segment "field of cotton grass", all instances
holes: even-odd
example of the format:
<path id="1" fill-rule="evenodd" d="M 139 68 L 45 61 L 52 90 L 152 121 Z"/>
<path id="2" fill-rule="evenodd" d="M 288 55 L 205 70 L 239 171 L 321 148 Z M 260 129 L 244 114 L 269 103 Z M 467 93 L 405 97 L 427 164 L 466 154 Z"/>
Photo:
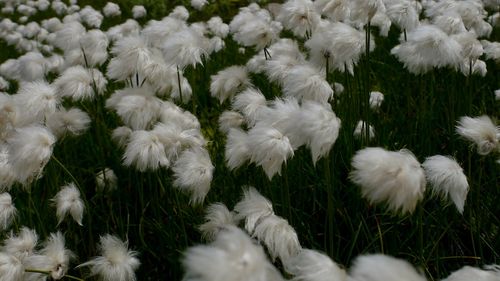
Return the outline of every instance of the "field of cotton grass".
<path id="1" fill-rule="evenodd" d="M 499 183 L 500 151 L 500 4 L 499 0 L 291 0 L 278 3 L 225 0 L 158 1 L 0 0 L 0 281 L 39 280 L 184 280 L 188 281 L 279 280 L 312 281 L 431 281 L 500 280 L 500 194 Z"/>

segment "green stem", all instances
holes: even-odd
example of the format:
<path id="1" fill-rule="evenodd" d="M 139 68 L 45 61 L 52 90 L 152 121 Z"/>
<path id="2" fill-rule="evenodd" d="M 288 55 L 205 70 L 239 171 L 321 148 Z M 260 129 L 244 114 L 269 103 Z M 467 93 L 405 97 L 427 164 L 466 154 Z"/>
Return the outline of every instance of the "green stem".
<path id="1" fill-rule="evenodd" d="M 328 239 L 329 243 L 328 248 L 328 252 L 331 257 L 333 257 L 334 251 L 334 210 L 333 193 L 333 189 L 331 177 L 330 160 L 329 154 L 324 158 L 324 170 L 326 182 L 327 199 L 328 225 Z"/>
<path id="2" fill-rule="evenodd" d="M 42 270 L 38 269 L 31 269 L 27 268 L 23 271 L 31 273 L 38 273 L 42 274 L 51 275 L 51 271 Z M 63 277 L 70 279 L 82 281 L 84 281 L 86 280 L 75 276 L 69 275 L 64 275 Z"/>

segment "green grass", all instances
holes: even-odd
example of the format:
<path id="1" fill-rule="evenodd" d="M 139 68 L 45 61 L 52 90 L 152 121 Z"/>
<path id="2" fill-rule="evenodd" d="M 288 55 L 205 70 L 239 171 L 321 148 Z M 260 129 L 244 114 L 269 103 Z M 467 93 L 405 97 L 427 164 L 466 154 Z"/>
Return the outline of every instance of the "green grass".
<path id="1" fill-rule="evenodd" d="M 80 258 L 71 265 L 76 265 L 98 254 L 96 247 L 100 235 L 111 233 L 129 241 L 130 247 L 140 252 L 141 266 L 137 273 L 139 280 L 181 280 L 183 273 L 180 263 L 185 248 L 202 242 L 197 226 L 203 223 L 204 207 L 213 202 L 223 202 L 231 209 L 241 196 L 243 186 L 252 185 L 272 201 L 277 214 L 287 219 L 296 230 L 303 247 L 317 249 L 328 253 L 335 261 L 348 267 L 358 254 L 381 252 L 403 258 L 421 268 L 430 280 L 439 280 L 465 264 L 476 266 L 500 262 L 500 221 L 498 165 L 494 156 L 479 156 L 469 144 L 455 133 L 456 120 L 463 115 L 476 116 L 484 114 L 497 117 L 500 111 L 499 102 L 494 100 L 493 91 L 500 88 L 500 66 L 488 61 L 488 74 L 484 77 L 467 77 L 448 69 L 437 70 L 418 76 L 408 73 L 397 59 L 389 54 L 390 49 L 397 44 L 398 30 L 393 26 L 388 38 L 375 37 L 377 48 L 370 55 L 369 65 L 365 60 L 356 67 L 354 76 L 338 72 L 331 74 L 330 80 L 342 83 L 346 89 L 333 109 L 342 122 L 340 135 L 329 155 L 313 166 L 309 150 L 301 147 L 283 168 L 282 175 L 268 180 L 262 169 L 251 164 L 230 172 L 224 162 L 224 135 L 217 130 L 218 116 L 231 105 L 227 101 L 221 105 L 209 94 L 210 76 L 231 65 L 244 63 L 255 53 L 249 49 L 245 55 L 238 54 L 237 44 L 228 37 L 226 49 L 212 56 L 203 66 L 187 69 L 186 74 L 195 95 L 194 112 L 190 103 L 184 106 L 199 118 L 203 133 L 209 141 L 208 147 L 215 169 L 212 187 L 203 206 L 189 206 L 189 197 L 172 187 L 172 172 L 164 169 L 158 171 L 141 173 L 121 165 L 123 152 L 111 140 L 111 131 L 119 125 L 119 119 L 113 112 L 103 111 L 105 99 L 74 105 L 87 110 L 93 121 L 91 128 L 82 136 L 65 138 L 56 145 L 52 159 L 45 168 L 43 177 L 32 184 L 29 192 L 16 185 L 10 190 L 19 213 L 14 230 L 24 225 L 35 229 L 41 238 L 59 229 L 65 233 L 67 244 Z M 431 197 L 429 190 L 413 215 L 395 216 L 387 212 L 383 206 L 373 206 L 361 197 L 359 188 L 348 180 L 353 153 L 366 146 L 380 146 L 392 150 L 407 148 L 422 162 L 426 157 L 438 154 L 455 156 L 469 179 L 470 189 L 463 216 L 454 207 Z M 58 226 L 50 200 L 61 186 L 74 181 L 82 192 L 87 205 L 82 228 L 67 220 Z M 381 91 L 386 97 L 379 112 L 372 112 L 369 117 L 376 131 L 375 139 L 361 141 L 353 138 L 352 133 L 358 120 L 367 113 L 361 97 L 371 90 Z M 150 18 L 158 19 L 169 13 L 174 6 L 186 1 L 123 1 L 116 1 L 122 8 L 122 17 L 104 21 L 103 29 L 125 20 L 134 4 L 145 4 Z M 217 13 L 228 23 L 242 1 L 217 1 L 202 12 L 193 11 L 190 21 L 206 20 Z M 111 167 L 119 178 L 118 190 L 110 193 L 96 192 L 94 175 L 105 167 Z M 252 75 L 252 82 L 261 89 L 268 99 L 281 95 L 279 86 L 270 84 L 263 75 Z M 18 56 L 16 52 L 0 41 L 0 62 Z M 108 97 L 120 86 L 111 82 L 104 97 Z M 80 6 L 88 4 L 101 8 L 104 2 L 81 1 Z M 69 273 L 84 277 L 84 272 L 72 269 Z M 498 41 L 500 37 L 497 29 L 490 40 Z M 0 240 L 8 234 L 0 233 Z"/>

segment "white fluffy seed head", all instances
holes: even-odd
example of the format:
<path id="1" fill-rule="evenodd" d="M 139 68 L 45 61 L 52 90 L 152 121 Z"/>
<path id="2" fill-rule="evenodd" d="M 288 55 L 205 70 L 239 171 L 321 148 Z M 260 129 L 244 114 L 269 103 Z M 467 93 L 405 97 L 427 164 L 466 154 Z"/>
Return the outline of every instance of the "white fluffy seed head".
<path id="1" fill-rule="evenodd" d="M 74 221 L 81 225 L 82 225 L 83 214 L 85 206 L 80 196 L 80 192 L 73 182 L 63 187 L 55 196 L 52 200 L 55 204 L 56 208 L 56 215 L 58 219 L 58 224 L 60 224 L 69 213 Z"/>
<path id="2" fill-rule="evenodd" d="M 17 210 L 14 205 L 12 201 L 11 195 L 9 193 L 5 192 L 6 193 L 0 193 L 0 231 L 2 231 L 7 230 L 7 229 L 10 225 L 15 217 L 17 213 Z"/>
<path id="3" fill-rule="evenodd" d="M 470 280 L 485 281 L 492 281 L 500 279 L 500 271 L 497 266 L 493 266 L 491 270 L 487 270 L 491 268 L 486 267 L 485 266 L 486 270 L 481 270 L 483 269 L 476 268 L 469 266 L 465 266 L 453 272 L 446 278 L 441 281 L 466 281 Z"/>
<path id="4" fill-rule="evenodd" d="M 96 69 L 87 69 L 82 66 L 78 65 L 67 68 L 54 82 L 54 85 L 57 89 L 58 96 L 70 98 L 74 101 L 93 100 L 97 94 L 103 94 L 107 85 L 107 81 L 101 72 Z"/>
<path id="5" fill-rule="evenodd" d="M 23 264 L 18 258 L 11 254 L 4 252 L 0 252 L 0 274 L 2 281 L 21 280 L 24 276 L 25 273 Z"/>
<path id="6" fill-rule="evenodd" d="M 269 251 L 272 260 L 275 260 L 278 256 L 282 263 L 287 263 L 288 260 L 298 254 L 302 248 L 301 247 L 296 233 L 292 226 L 291 227 L 287 220 L 273 214 L 263 218 L 258 222 L 251 237 L 255 237 L 260 241 L 262 241 Z"/>
<path id="7" fill-rule="evenodd" d="M 370 147 L 357 151 L 351 162 L 353 169 L 350 174 L 351 180 L 360 186 L 362 194 L 371 204 L 386 203 L 388 209 L 394 212 L 409 213 L 413 212 L 417 204 L 423 197 L 425 189 L 426 183 L 424 171 L 420 166 L 420 164 L 413 154 L 409 150 L 390 151 L 377 147 Z"/>
<path id="8" fill-rule="evenodd" d="M 195 148 L 183 151 L 172 167 L 175 179 L 173 183 L 174 186 L 191 193 L 191 197 L 190 202 L 193 204 L 199 204 L 203 202 L 210 189 L 214 168 L 207 150 L 200 148 Z"/>
<path id="9" fill-rule="evenodd" d="M 276 174 L 281 175 L 281 168 L 283 163 L 286 163 L 287 160 L 294 155 L 294 150 L 287 136 L 286 136 L 276 129 L 268 126 L 259 126 L 257 125 L 248 132 L 248 144 L 250 155 L 250 161 L 255 163 L 257 166 L 261 166 L 270 180 Z"/>
<path id="10" fill-rule="evenodd" d="M 96 175 L 96 186 L 97 190 L 104 191 L 111 191 L 116 189 L 117 188 L 118 180 L 117 176 L 111 168 L 103 168 L 105 169 L 99 171 Z"/>
<path id="11" fill-rule="evenodd" d="M 225 156 L 226 164 L 230 170 L 236 169 L 242 166 L 246 162 L 250 159 L 250 153 L 248 141 L 248 134 L 244 131 L 238 128 L 232 128 L 228 130 L 227 138 L 225 148 Z"/>
<path id="12" fill-rule="evenodd" d="M 289 273 L 294 276 L 293 280 L 298 281 L 346 281 L 347 277 L 346 271 L 340 267 L 325 254 L 309 249 L 303 249 L 295 256 L 290 258 L 285 265 L 285 270 Z"/>
<path id="13" fill-rule="evenodd" d="M 234 210 L 236 213 L 235 219 L 239 221 L 245 219 L 245 228 L 250 235 L 254 232 L 255 228 L 260 221 L 264 218 L 274 214 L 272 203 L 268 199 L 263 196 L 253 187 L 249 187 L 244 190 L 243 197 L 239 202 L 235 205 Z"/>
<path id="14" fill-rule="evenodd" d="M 215 75 L 211 76 L 210 92 L 212 96 L 218 98 L 221 104 L 227 99 L 230 98 L 240 91 L 247 87 L 251 84 L 245 67 L 243 66 L 231 66 L 220 71 Z"/>
<path id="15" fill-rule="evenodd" d="M 76 136 L 83 134 L 88 128 L 90 126 L 91 120 L 87 113 L 77 108 L 72 108 L 68 110 L 63 108 L 48 116 L 46 123 L 47 127 L 52 131 L 57 138 L 60 138 L 67 134 L 71 135 Z"/>
<path id="16" fill-rule="evenodd" d="M 50 159 L 56 139 L 54 135 L 45 127 L 39 126 L 30 126 L 16 129 L 15 133 L 8 139 L 9 149 L 9 161 L 16 177 L 17 181 L 25 185 L 41 176 L 43 169 Z"/>
<path id="17" fill-rule="evenodd" d="M 349 278 L 358 281 L 398 281 L 402 280 L 409 281 L 426 281 L 427 279 L 423 275 L 419 274 L 411 264 L 404 260 L 381 254 L 372 254 L 359 256 L 354 260 L 349 272 Z"/>
<path id="18" fill-rule="evenodd" d="M 458 163 L 451 157 L 436 155 L 426 158 L 422 165 L 426 175 L 427 180 L 431 185 L 433 193 L 439 195 L 445 200 L 449 198 L 453 202 L 460 213 L 463 213 L 464 206 L 469 188 L 466 176 Z"/>
<path id="19" fill-rule="evenodd" d="M 100 279 L 108 281 L 121 280 L 134 281 L 136 280 L 135 271 L 141 263 L 137 257 L 137 252 L 128 249 L 128 243 L 121 241 L 118 237 L 107 234 L 100 237 L 100 242 L 99 247 L 101 255 L 94 258 L 78 266 L 79 267 L 90 267 L 90 276 L 99 276 Z"/>
<path id="20" fill-rule="evenodd" d="M 266 109 L 266 104 L 267 104 L 265 96 L 257 89 L 250 88 L 238 94 L 234 99 L 232 103 L 232 109 L 240 112 L 244 115 L 246 119 L 248 124 L 252 127 L 260 118 L 263 113 Z"/>
<path id="21" fill-rule="evenodd" d="M 219 232 L 225 229 L 229 226 L 236 226 L 235 214 L 229 210 L 223 203 L 215 203 L 208 206 L 206 210 L 205 219 L 205 223 L 199 226 L 199 230 L 201 231 L 202 235 L 206 240 L 211 241 L 216 237 Z"/>
<path id="22" fill-rule="evenodd" d="M 140 171 L 143 172 L 149 169 L 155 170 L 161 167 L 170 167 L 170 162 L 165 152 L 165 147 L 158 137 L 154 132 L 139 130 L 131 133 L 123 158 L 123 163 L 127 166 L 133 166 Z"/>
<path id="23" fill-rule="evenodd" d="M 219 130 L 224 133 L 227 134 L 229 133 L 230 129 L 234 129 L 241 128 L 241 127 L 245 122 L 243 115 L 238 112 L 234 111 L 224 111 L 220 116 L 218 122 L 219 120 Z"/>
<path id="24" fill-rule="evenodd" d="M 4 240 L 4 244 L 1 248 L 0 253 L 4 253 L 9 254 L 14 256 L 21 261 L 35 253 L 35 249 L 37 245 L 38 241 L 38 236 L 36 231 L 23 226 L 17 236 L 12 233 Z"/>
<path id="25" fill-rule="evenodd" d="M 286 96 L 297 98 L 299 100 L 310 100 L 322 103 L 327 103 L 333 96 L 333 90 L 325 78 L 324 74 L 311 65 L 305 64 L 303 65 L 297 65 L 289 69 L 283 81 L 283 91 Z"/>
<path id="26" fill-rule="evenodd" d="M 456 127 L 456 132 L 461 136 L 466 139 L 475 143 L 477 147 L 477 150 L 480 155 L 486 155 L 493 151 L 498 147 L 500 132 L 500 128 L 494 124 L 490 117 L 486 115 L 482 115 L 484 116 L 474 117 L 462 116 L 458 122 L 458 124 Z"/>
<path id="27" fill-rule="evenodd" d="M 368 138 L 371 139 L 375 137 L 375 131 L 372 125 L 367 124 L 365 121 L 360 120 L 357 124 L 354 131 L 353 135 L 357 138 L 360 138 L 367 135 L 366 130 L 368 129 L 368 134 Z M 368 126 L 368 128 L 367 128 L 366 126 Z"/>
<path id="28" fill-rule="evenodd" d="M 16 119 L 16 126 L 25 126 L 30 125 L 33 123 L 43 123 L 48 115 L 55 112 L 60 105 L 60 100 L 56 93 L 56 88 L 47 82 L 40 80 L 38 81 L 22 83 L 17 93 L 13 97 L 13 101 L 22 114 L 19 114 Z"/>
<path id="29" fill-rule="evenodd" d="M 229 226 L 218 233 L 215 241 L 208 245 L 201 245 L 189 248 L 186 253 L 182 262 L 185 269 L 185 275 L 183 280 L 188 281 L 204 280 L 209 281 L 259 280 L 274 280 L 279 281 L 283 280 L 280 274 L 268 260 L 261 246 L 255 243 L 248 235 L 238 228 L 233 226 Z"/>

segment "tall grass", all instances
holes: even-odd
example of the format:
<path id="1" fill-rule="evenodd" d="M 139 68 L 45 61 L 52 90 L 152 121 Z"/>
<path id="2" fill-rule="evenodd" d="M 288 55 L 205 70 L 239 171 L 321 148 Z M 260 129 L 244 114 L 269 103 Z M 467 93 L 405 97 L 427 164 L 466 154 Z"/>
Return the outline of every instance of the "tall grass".
<path id="1" fill-rule="evenodd" d="M 58 142 L 41 178 L 25 189 L 16 183 L 10 190 L 19 213 L 11 229 L 15 232 L 23 225 L 36 230 L 41 238 L 60 229 L 65 234 L 67 246 L 79 256 L 71 265 L 79 264 L 96 255 L 99 236 L 109 232 L 129 241 L 130 247 L 137 250 L 142 264 L 137 272 L 138 280 L 181 280 L 183 273 L 180 261 L 186 248 L 202 242 L 197 227 L 202 224 L 205 208 L 209 203 L 222 202 L 231 208 L 241 197 L 243 186 L 254 186 L 274 204 L 276 213 L 287 219 L 296 230 L 303 247 L 321 250 L 346 267 L 359 254 L 380 252 L 404 258 L 422 269 L 430 280 L 438 280 L 464 265 L 482 265 L 500 262 L 500 209 L 497 202 L 500 195 L 497 157 L 478 155 L 472 147 L 455 133 L 455 125 L 460 116 L 478 116 L 483 114 L 499 117 L 500 103 L 494 99 L 493 91 L 500 88 L 500 66 L 491 60 L 486 61 L 488 72 L 484 78 L 476 75 L 465 76 L 452 69 L 437 69 L 421 75 L 410 74 L 389 51 L 398 41 L 400 31 L 393 25 L 387 38 L 379 36 L 377 27 L 369 26 L 377 47 L 354 68 L 354 75 L 337 71 L 329 74 L 328 83 L 341 82 L 346 90 L 331 102 L 333 110 L 342 121 L 339 137 L 329 154 L 313 166 L 309 149 L 301 146 L 282 168 L 282 174 L 269 180 L 262 169 L 254 164 L 248 164 L 233 171 L 229 170 L 224 161 L 225 136 L 218 130 L 218 116 L 231 105 L 229 101 L 222 103 L 210 96 L 210 77 L 228 66 L 245 64 L 256 52 L 249 47 L 244 54 L 238 52 L 239 45 L 228 36 L 225 48 L 204 61 L 203 65 L 186 68 L 185 75 L 193 89 L 193 102 L 184 104 L 183 108 L 195 114 L 200 121 L 202 133 L 209 142 L 207 146 L 215 169 L 210 191 L 202 205 L 189 205 L 189 196 L 172 187 L 173 175 L 169 169 L 140 172 L 122 165 L 123 152 L 111 139 L 111 131 L 120 124 L 119 116 L 104 108 L 105 99 L 124 85 L 110 81 L 104 95 L 93 102 L 64 102 L 85 110 L 92 118 L 91 128 L 79 137 L 66 137 Z M 349 180 L 351 158 L 356 151 L 367 146 L 380 146 L 391 150 L 410 149 L 421 162 L 427 157 L 438 154 L 454 156 L 462 166 L 469 181 L 470 190 L 462 216 L 454 207 L 433 197 L 428 190 L 414 214 L 397 215 L 387 212 L 384 206 L 371 205 L 361 197 L 360 189 Z M 62 186 L 73 181 L 82 193 L 86 208 L 82 227 L 68 220 L 58 225 L 51 199 Z M 193 11 L 189 22 L 207 19 L 219 13 L 228 23 L 239 7 L 248 4 L 237 1 L 216 1 L 203 12 Z M 118 190 L 103 192 L 96 189 L 95 174 L 107 167 L 113 169 L 118 179 Z M 262 91 L 268 100 L 281 96 L 281 89 L 261 74 L 251 74 L 252 83 Z M 182 1 L 145 1 L 150 18 L 160 19 Z M 102 28 L 108 28 L 130 17 L 130 8 L 139 1 L 117 1 L 123 12 L 122 17 L 105 19 Z M 353 136 L 354 127 L 362 118 L 375 128 L 375 137 L 358 139 Z M 368 94 L 376 90 L 382 92 L 386 98 L 377 112 L 369 110 Z M 0 41 L 0 62 L 19 56 L 13 48 Z M 500 41 L 500 32 L 497 26 L 488 40 Z M 85 276 L 85 269 L 70 269 L 70 275 Z M 80 5 L 90 4 L 100 8 L 101 3 L 81 0 Z M 12 95 L 18 89 L 14 81 L 7 92 Z M 40 19 L 54 16 L 49 11 L 37 15 Z M 9 231 L 0 232 L 0 241 L 8 237 Z"/>

